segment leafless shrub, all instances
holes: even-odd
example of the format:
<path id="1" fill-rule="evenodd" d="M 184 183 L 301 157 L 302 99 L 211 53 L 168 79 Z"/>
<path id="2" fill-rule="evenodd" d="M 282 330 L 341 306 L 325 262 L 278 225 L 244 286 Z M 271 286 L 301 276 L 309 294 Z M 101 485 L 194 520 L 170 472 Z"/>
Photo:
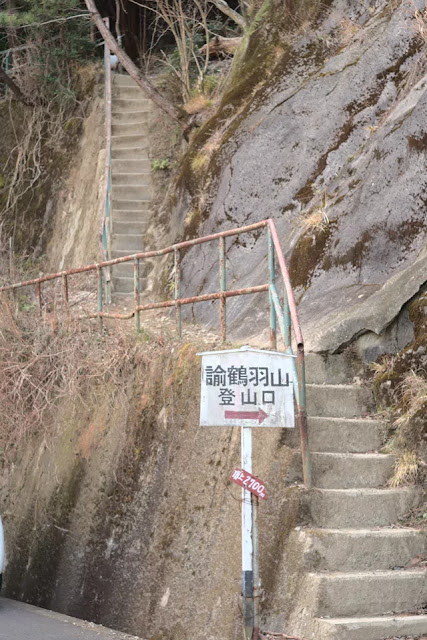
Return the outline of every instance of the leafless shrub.
<path id="1" fill-rule="evenodd" d="M 124 383 L 124 375 L 132 365 L 135 354 L 135 343 L 126 334 L 116 330 L 112 335 L 100 335 L 96 328 L 71 324 L 66 327 L 43 323 L 36 323 L 34 313 L 15 315 L 10 300 L 3 296 L 0 303 L 0 405 L 2 409 L 0 417 L 0 454 L 3 465 L 11 460 L 18 445 L 33 435 L 42 433 L 47 438 L 52 432 L 54 422 L 52 418 L 59 401 L 66 396 L 76 405 L 84 403 L 88 385 L 99 390 L 99 394 L 112 393 Z"/>

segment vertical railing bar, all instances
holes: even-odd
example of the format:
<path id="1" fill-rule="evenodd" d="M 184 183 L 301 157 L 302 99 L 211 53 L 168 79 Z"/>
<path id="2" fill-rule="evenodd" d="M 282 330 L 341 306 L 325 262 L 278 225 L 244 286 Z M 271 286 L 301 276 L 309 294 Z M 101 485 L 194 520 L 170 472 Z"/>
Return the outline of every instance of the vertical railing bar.
<path id="1" fill-rule="evenodd" d="M 41 284 L 42 283 L 38 282 L 36 284 L 36 296 L 38 300 L 39 312 L 40 317 L 42 314 L 42 299 L 41 288 Z"/>
<path id="2" fill-rule="evenodd" d="M 103 275 L 101 267 L 97 266 L 97 271 L 98 293 L 98 310 L 99 326 L 101 333 L 103 329 L 103 317 L 100 315 L 103 310 Z"/>
<path id="3" fill-rule="evenodd" d="M 275 350 L 277 347 L 276 314 L 276 311 L 273 303 L 271 291 L 269 291 L 270 315 L 270 347 Z M 274 246 L 271 233 L 269 226 L 267 230 L 268 242 L 268 257 L 269 275 L 270 285 L 275 285 L 275 269 L 274 250 Z"/>
<path id="4" fill-rule="evenodd" d="M 135 257 L 134 262 L 134 290 L 135 312 L 135 324 L 136 332 L 139 333 L 140 331 L 140 312 L 138 309 L 140 302 L 140 293 L 139 270 L 139 259 Z"/>
<path id="5" fill-rule="evenodd" d="M 66 274 L 62 274 L 62 293 L 64 305 L 67 315 L 69 312 L 69 307 L 68 305 L 69 301 L 68 280 L 67 276 Z"/>
<path id="6" fill-rule="evenodd" d="M 221 237 L 219 240 L 219 283 L 221 292 L 226 292 L 226 249 L 225 238 Z M 220 337 L 221 343 L 226 343 L 226 298 L 223 294 L 220 298 Z"/>
<path id="7" fill-rule="evenodd" d="M 291 339 L 291 321 L 290 310 L 287 293 L 286 287 L 284 287 L 284 304 L 283 308 L 285 324 L 284 339 L 284 343 L 285 351 L 289 353 L 292 352 Z"/>
<path id="8" fill-rule="evenodd" d="M 182 313 L 181 306 L 177 302 L 181 296 L 181 264 L 180 249 L 174 249 L 175 275 L 174 298 L 176 303 L 175 306 L 175 318 L 177 335 L 180 340 L 182 336 Z"/>
<path id="9" fill-rule="evenodd" d="M 308 437 L 308 429 L 306 407 L 306 393 L 305 370 L 304 345 L 298 345 L 297 356 L 298 384 L 299 389 L 298 400 L 298 418 L 300 433 L 301 451 L 303 466 L 303 474 L 304 484 L 307 489 L 311 489 L 312 483 L 311 456 L 310 455 Z"/>

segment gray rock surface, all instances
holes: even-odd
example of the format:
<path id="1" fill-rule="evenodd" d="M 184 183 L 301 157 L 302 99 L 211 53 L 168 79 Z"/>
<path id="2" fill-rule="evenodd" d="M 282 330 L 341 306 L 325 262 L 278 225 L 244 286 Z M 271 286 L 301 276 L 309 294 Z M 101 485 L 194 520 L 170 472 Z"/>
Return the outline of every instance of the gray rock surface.
<path id="1" fill-rule="evenodd" d="M 367 4 L 336 0 L 329 5 L 314 29 L 294 37 L 281 73 L 262 82 L 238 126 L 219 148 L 212 163 L 205 196 L 209 215 L 198 231 L 204 235 L 274 217 L 291 274 L 307 346 L 314 351 L 336 351 L 366 331 L 381 333 L 427 279 L 425 243 L 427 187 L 425 168 L 427 141 L 427 90 L 426 55 L 415 32 L 413 16 L 403 5 L 390 10 L 390 3 L 380 1 Z M 227 243 L 228 288 L 237 288 L 268 282 L 265 232 Z M 216 242 L 192 249 L 183 261 L 184 284 L 183 295 L 218 290 L 218 250 Z M 268 324 L 268 302 L 266 294 L 229 300 L 227 315 L 232 338 L 241 339 L 260 333 Z M 195 317 L 213 327 L 219 321 L 211 303 L 194 306 Z M 188 210 L 188 205 L 175 212 L 175 229 L 179 229 Z M 233 113 L 233 104 L 224 104 L 224 117 Z M 184 191 L 178 201 L 187 203 L 189 199 Z"/>

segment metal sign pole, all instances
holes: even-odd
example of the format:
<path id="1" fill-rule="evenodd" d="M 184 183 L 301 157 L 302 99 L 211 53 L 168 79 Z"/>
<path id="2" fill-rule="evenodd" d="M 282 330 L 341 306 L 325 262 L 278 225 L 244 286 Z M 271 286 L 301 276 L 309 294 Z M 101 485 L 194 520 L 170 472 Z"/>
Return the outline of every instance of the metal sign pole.
<path id="1" fill-rule="evenodd" d="M 242 581 L 244 636 L 245 640 L 252 640 L 254 620 L 253 579 L 253 550 L 252 527 L 252 506 L 251 493 L 246 489 L 242 487 Z M 252 474 L 252 431 L 250 427 L 241 427 L 241 452 L 242 468 Z"/>
<path id="2" fill-rule="evenodd" d="M 258 640 L 260 624 L 260 590 L 259 565 L 259 553 L 258 530 L 258 513 L 259 497 L 251 492 L 252 512 L 252 529 L 253 551 L 253 605 L 254 609 L 253 626 L 253 640 Z"/>

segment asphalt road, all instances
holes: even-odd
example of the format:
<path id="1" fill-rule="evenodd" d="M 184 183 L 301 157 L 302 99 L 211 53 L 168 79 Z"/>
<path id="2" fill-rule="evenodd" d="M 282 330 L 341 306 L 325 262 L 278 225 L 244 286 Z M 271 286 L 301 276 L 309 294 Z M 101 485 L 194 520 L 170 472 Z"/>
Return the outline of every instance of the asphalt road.
<path id="1" fill-rule="evenodd" d="M 140 640 L 135 636 L 131 636 L 90 623 L 12 600 L 0 598 L 0 640 Z"/>

